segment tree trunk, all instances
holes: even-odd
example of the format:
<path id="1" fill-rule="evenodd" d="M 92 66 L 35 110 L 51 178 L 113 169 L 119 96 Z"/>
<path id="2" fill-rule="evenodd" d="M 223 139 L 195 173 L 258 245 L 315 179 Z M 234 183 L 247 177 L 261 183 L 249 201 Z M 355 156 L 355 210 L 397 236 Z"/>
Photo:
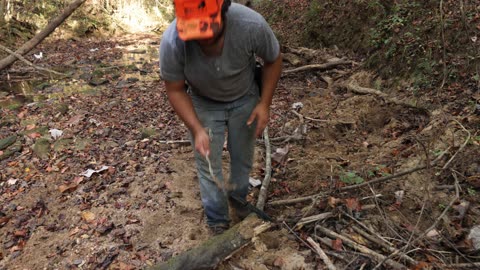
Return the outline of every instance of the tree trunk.
<path id="1" fill-rule="evenodd" d="M 41 42 L 49 35 L 70 16 L 79 6 L 83 4 L 87 0 L 76 0 L 70 4 L 60 15 L 55 18 L 40 32 L 36 35 L 30 40 L 21 46 L 16 52 L 16 53 L 20 55 L 24 55 L 30 51 Z M 8 67 L 18 59 L 13 55 L 11 55 L 1 60 L 0 61 L 0 71 Z"/>

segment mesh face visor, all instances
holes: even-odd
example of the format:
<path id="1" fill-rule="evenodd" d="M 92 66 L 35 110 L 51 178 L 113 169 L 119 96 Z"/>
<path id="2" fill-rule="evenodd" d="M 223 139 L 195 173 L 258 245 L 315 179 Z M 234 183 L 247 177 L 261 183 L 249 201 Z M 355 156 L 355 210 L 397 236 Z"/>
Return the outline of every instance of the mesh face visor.
<path id="1" fill-rule="evenodd" d="M 206 39 L 211 38 L 219 31 L 221 23 L 221 11 L 224 0 L 175 0 L 174 2 L 177 21 L 176 27 L 180 38 L 183 40 Z"/>

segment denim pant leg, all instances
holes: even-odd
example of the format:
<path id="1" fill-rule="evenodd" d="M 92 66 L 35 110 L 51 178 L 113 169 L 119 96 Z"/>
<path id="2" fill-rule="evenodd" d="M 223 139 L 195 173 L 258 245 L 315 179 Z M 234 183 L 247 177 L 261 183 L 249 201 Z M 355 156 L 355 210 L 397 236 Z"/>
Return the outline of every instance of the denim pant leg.
<path id="1" fill-rule="evenodd" d="M 210 141 L 210 153 L 209 157 L 212 167 L 213 172 L 219 182 L 223 183 L 224 179 L 222 171 L 222 154 L 225 137 L 226 124 L 225 113 L 225 108 L 222 103 L 218 103 L 207 100 L 197 96 L 192 96 L 194 107 L 198 117 L 204 128 L 209 129 Z M 208 226 L 219 225 L 228 225 L 230 221 L 227 199 L 223 190 L 217 186 L 211 177 L 208 164 L 205 158 L 195 151 L 195 159 L 199 181 L 202 202 Z M 194 141 L 192 138 L 192 145 L 194 145 Z"/>
<path id="2" fill-rule="evenodd" d="M 230 192 L 241 198 L 246 199 L 249 187 L 249 175 L 252 168 L 254 152 L 256 122 L 247 127 L 247 121 L 251 113 L 255 107 L 258 101 L 258 95 L 250 93 L 239 100 L 241 105 L 230 109 L 228 113 L 228 121 L 227 125 L 228 129 L 228 137 L 227 142 L 230 155 L 230 171 L 231 169 L 229 184 L 232 188 Z M 244 211 L 241 205 L 234 201 L 231 201 L 233 207 L 237 208 L 237 213 L 238 214 L 242 214 L 238 211 Z"/>

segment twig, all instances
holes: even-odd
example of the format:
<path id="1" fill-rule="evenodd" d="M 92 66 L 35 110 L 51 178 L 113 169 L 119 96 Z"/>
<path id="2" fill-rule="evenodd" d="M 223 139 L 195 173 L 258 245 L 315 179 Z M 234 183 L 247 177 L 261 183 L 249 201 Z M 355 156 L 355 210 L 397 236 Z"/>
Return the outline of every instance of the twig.
<path id="1" fill-rule="evenodd" d="M 263 210 L 264 208 L 267 196 L 268 187 L 271 179 L 271 149 L 268 132 L 268 127 L 264 129 L 264 138 L 266 150 L 265 169 L 265 174 L 264 179 L 261 186 L 257 203 L 257 205 L 256 205 L 258 209 Z"/>
<path id="2" fill-rule="evenodd" d="M 308 65 L 288 70 L 284 70 L 282 75 L 284 74 L 288 74 L 303 71 L 315 69 L 318 70 L 325 70 L 334 68 L 341 65 L 346 65 L 354 63 L 352 61 L 342 60 L 338 60 L 340 61 L 336 61 L 323 64 L 316 64 Z"/>
<path id="3" fill-rule="evenodd" d="M 228 193 L 226 184 L 225 182 L 221 183 L 219 179 L 214 174 L 210 159 L 208 154 L 205 156 L 206 162 L 207 160 L 209 172 L 212 179 L 217 186 L 219 188 L 222 190 L 226 197 L 228 197 Z"/>
<path id="4" fill-rule="evenodd" d="M 376 244 L 384 248 L 388 251 L 391 252 L 395 252 L 399 251 L 399 250 L 395 248 L 389 243 L 387 244 L 379 238 L 364 231 L 358 227 L 354 225 L 353 224 L 352 229 L 367 239 Z M 413 266 L 418 264 L 418 262 L 412 258 L 402 252 L 398 252 L 400 258 L 403 259 L 408 262 L 409 265 Z"/>
<path id="5" fill-rule="evenodd" d="M 338 123 L 345 124 L 350 124 L 352 125 L 356 123 L 354 122 L 345 121 L 337 120 L 331 120 L 317 119 L 309 117 L 307 117 L 301 114 L 294 110 L 291 110 L 292 114 L 293 113 L 302 119 L 304 118 L 305 119 L 316 122 L 330 123 L 334 124 Z"/>
<path id="6" fill-rule="evenodd" d="M 59 72 L 46 68 L 41 67 L 36 65 L 29 61 L 21 55 L 11 50 L 0 44 L 0 48 L 10 54 L 14 56 L 23 62 L 32 67 L 39 70 L 49 72 L 58 75 L 65 76 L 65 74 Z"/>
<path id="7" fill-rule="evenodd" d="M 159 143 L 164 144 L 183 144 L 181 145 L 186 144 L 184 145 L 188 144 L 191 144 L 191 141 L 189 140 L 162 140 L 158 141 Z"/>
<path id="8" fill-rule="evenodd" d="M 458 154 L 460 152 L 463 150 L 470 140 L 471 136 L 471 134 L 461 123 L 456 120 L 452 120 L 454 121 L 461 126 L 463 130 L 467 132 L 468 136 L 464 143 L 461 146 L 455 153 L 445 164 L 442 168 L 442 170 L 445 170 L 455 158 Z"/>
<path id="9" fill-rule="evenodd" d="M 346 237 L 319 225 L 318 224 L 315 228 L 331 238 L 338 238 L 342 240 L 342 242 L 355 249 L 363 253 L 367 254 L 371 256 L 377 261 L 382 261 L 386 259 L 386 263 L 395 269 L 407 269 L 407 267 L 406 266 L 387 258 L 387 257 L 368 248 L 355 242 L 352 240 Z"/>
<path id="10" fill-rule="evenodd" d="M 299 203 L 312 200 L 316 197 L 322 197 L 327 195 L 327 193 L 319 193 L 321 194 L 317 194 L 309 196 L 299 198 L 280 200 L 279 200 L 267 203 L 272 206 L 281 205 L 287 205 L 292 204 Z"/>
<path id="11" fill-rule="evenodd" d="M 314 241 L 310 236 L 309 238 L 308 236 L 307 241 L 314 249 L 319 256 L 324 262 L 329 270 L 336 270 L 336 268 L 332 263 L 328 256 L 325 253 L 318 243 Z"/>
<path id="12" fill-rule="evenodd" d="M 369 181 L 360 184 L 349 186 L 342 187 L 341 186 L 340 191 L 345 191 L 352 190 L 356 189 L 375 184 L 380 182 L 384 182 L 393 179 L 398 178 L 402 176 L 410 174 L 424 169 L 428 167 L 425 165 L 421 165 L 423 166 L 418 166 L 408 170 L 401 172 L 397 174 L 382 177 Z"/>
<path id="13" fill-rule="evenodd" d="M 376 197 L 374 199 L 375 207 L 377 208 L 380 215 L 384 222 L 386 227 L 391 230 L 391 232 L 401 239 L 403 240 L 402 236 L 394 229 L 391 226 L 391 225 L 388 220 L 386 214 L 380 206 L 380 205 Z M 369 188 L 373 195 L 376 195 L 376 193 L 372 187 L 370 185 Z"/>
<path id="14" fill-rule="evenodd" d="M 307 224 L 323 220 L 327 219 L 333 216 L 333 213 L 331 212 L 326 212 L 317 215 L 301 218 L 294 227 L 295 228 L 299 228 L 304 225 Z"/>
<path id="15" fill-rule="evenodd" d="M 393 245 L 380 235 L 377 235 L 378 233 L 372 230 L 360 221 L 349 214 L 345 211 L 341 209 L 342 214 L 343 214 L 348 217 L 356 223 L 365 230 L 371 234 L 376 236 L 379 240 L 383 242 L 387 245 L 393 246 Z M 363 207 L 362 208 L 363 210 Z"/>
<path id="16" fill-rule="evenodd" d="M 427 110 L 418 106 L 401 101 L 382 92 L 376 89 L 368 88 L 357 85 L 352 82 L 350 82 L 344 85 L 349 90 L 355 93 L 360 94 L 372 94 L 384 98 L 387 102 L 403 106 L 417 109 L 421 109 L 427 111 Z"/>
<path id="17" fill-rule="evenodd" d="M 480 267 L 480 262 L 473 262 L 471 263 L 464 263 L 452 264 L 444 265 L 445 267 L 445 269 L 453 269 L 470 268 L 479 269 Z"/>

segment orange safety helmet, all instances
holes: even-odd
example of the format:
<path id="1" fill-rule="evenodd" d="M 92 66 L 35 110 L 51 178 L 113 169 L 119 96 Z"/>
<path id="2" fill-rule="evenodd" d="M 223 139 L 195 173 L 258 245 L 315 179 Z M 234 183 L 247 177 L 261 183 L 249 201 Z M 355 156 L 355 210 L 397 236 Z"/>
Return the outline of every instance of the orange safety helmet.
<path id="1" fill-rule="evenodd" d="M 222 18 L 222 12 L 225 12 L 231 2 L 230 0 L 175 0 L 174 2 L 177 21 L 176 25 L 179 36 L 182 40 L 207 39 L 213 37 L 220 29 Z"/>

